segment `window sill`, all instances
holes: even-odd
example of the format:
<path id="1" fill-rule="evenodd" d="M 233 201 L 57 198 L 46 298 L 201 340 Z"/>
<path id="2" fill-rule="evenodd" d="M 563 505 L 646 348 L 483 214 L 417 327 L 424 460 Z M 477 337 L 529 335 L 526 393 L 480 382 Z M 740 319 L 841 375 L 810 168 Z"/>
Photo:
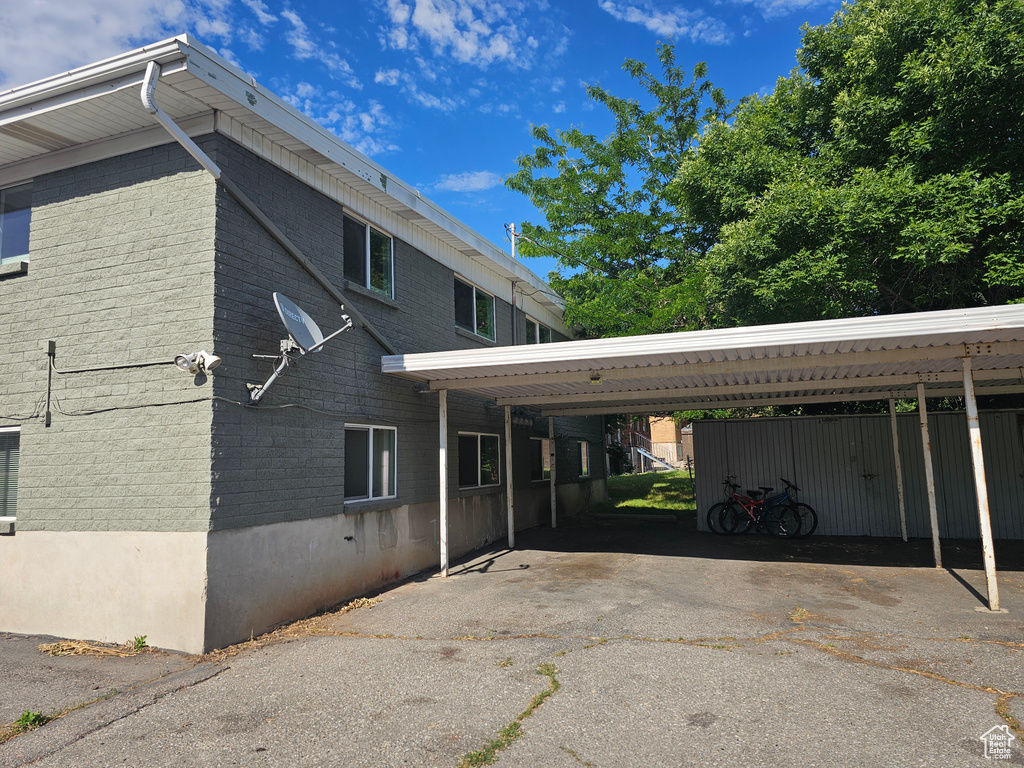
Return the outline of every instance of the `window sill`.
<path id="1" fill-rule="evenodd" d="M 460 496 L 474 496 L 495 494 L 504 492 L 504 485 L 498 485 L 479 487 L 462 487 L 458 488 Z"/>
<path id="2" fill-rule="evenodd" d="M 23 275 L 28 273 L 28 268 L 29 264 L 28 260 L 20 260 L 6 263 L 0 264 L 0 279 L 4 279 Z"/>
<path id="3" fill-rule="evenodd" d="M 0 518 L 0 535 L 13 535 L 15 532 L 16 517 L 13 517 L 4 516 Z"/>
<path id="4" fill-rule="evenodd" d="M 490 346 L 494 347 L 498 346 L 496 342 L 467 330 L 456 326 L 455 330 L 457 335 L 476 341 L 486 346 Z"/>
<path id="5" fill-rule="evenodd" d="M 404 505 L 397 497 L 382 499 L 355 499 L 344 502 L 344 514 L 348 515 L 359 514 L 369 512 L 376 512 L 395 509 Z"/>
<path id="6" fill-rule="evenodd" d="M 383 294 L 359 284 L 350 281 L 346 279 L 342 284 L 342 290 L 374 300 L 391 308 L 398 309 L 399 305 L 397 301 Z"/>

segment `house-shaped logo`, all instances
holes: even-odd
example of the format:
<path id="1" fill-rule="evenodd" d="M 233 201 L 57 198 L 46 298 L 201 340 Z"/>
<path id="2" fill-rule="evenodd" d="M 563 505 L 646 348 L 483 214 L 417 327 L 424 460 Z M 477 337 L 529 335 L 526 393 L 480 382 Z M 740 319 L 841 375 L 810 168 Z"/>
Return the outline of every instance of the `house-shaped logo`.
<path id="1" fill-rule="evenodd" d="M 984 755 L 986 759 L 1010 759 L 1011 755 L 1011 743 L 1016 737 L 1011 733 L 1009 725 L 999 725 L 994 727 L 979 737 L 985 744 L 985 750 Z"/>

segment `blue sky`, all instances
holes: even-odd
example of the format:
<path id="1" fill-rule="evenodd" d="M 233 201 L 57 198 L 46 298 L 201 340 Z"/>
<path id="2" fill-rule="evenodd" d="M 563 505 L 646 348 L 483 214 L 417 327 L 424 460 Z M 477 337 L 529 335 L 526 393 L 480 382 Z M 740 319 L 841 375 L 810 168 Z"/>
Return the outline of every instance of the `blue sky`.
<path id="1" fill-rule="evenodd" d="M 734 100 L 755 92 L 765 92 L 794 67 L 801 23 L 825 24 L 840 7 L 840 0 L 704 0 L 682 3 L 659 0 L 357 0 L 0 0 L 0 90 L 29 82 L 182 32 L 189 32 L 346 141 L 431 198 L 484 236 L 508 250 L 505 223 L 543 220 L 524 196 L 503 190 L 502 179 L 515 170 L 515 157 L 531 152 L 530 124 L 545 124 L 556 130 L 575 126 L 603 137 L 611 127 L 605 112 L 586 98 L 585 85 L 598 83 L 619 96 L 640 95 L 620 67 L 627 57 L 656 64 L 655 49 L 660 41 L 675 40 L 678 64 L 690 69 L 698 61 L 708 62 L 710 79 Z M 552 259 L 529 259 L 527 265 L 543 277 L 555 266 Z"/>

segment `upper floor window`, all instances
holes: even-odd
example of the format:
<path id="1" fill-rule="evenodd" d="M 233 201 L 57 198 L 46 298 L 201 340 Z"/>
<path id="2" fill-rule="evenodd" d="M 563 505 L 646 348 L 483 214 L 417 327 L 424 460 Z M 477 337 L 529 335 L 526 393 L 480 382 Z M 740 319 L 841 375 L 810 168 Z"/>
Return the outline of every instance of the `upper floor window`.
<path id="1" fill-rule="evenodd" d="M 551 343 L 551 329 L 527 317 L 526 320 L 526 344 Z"/>
<path id="2" fill-rule="evenodd" d="M 455 277 L 454 285 L 455 305 L 455 320 L 458 327 L 490 340 L 495 340 L 495 309 L 493 296 Z"/>
<path id="3" fill-rule="evenodd" d="M 29 236 L 32 196 L 32 182 L 0 190 L 0 263 L 26 259 L 29 253 Z"/>
<path id="4" fill-rule="evenodd" d="M 17 517 L 17 499 L 19 463 L 20 427 L 3 427 L 0 431 L 0 517 Z"/>
<path id="5" fill-rule="evenodd" d="M 344 275 L 346 279 L 392 298 L 394 293 L 393 288 L 393 242 L 391 237 L 359 220 L 345 216 L 343 223 Z"/>

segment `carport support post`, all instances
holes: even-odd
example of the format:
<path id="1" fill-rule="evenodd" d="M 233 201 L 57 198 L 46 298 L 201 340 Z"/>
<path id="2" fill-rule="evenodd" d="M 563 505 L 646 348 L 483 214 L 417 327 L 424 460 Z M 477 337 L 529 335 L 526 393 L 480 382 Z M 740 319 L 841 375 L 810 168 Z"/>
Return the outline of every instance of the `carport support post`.
<path id="1" fill-rule="evenodd" d="M 513 493 L 512 427 L 511 414 L 511 406 L 504 406 L 505 442 L 506 485 L 507 507 L 508 547 L 513 550 L 515 544 L 515 527 Z"/>
<path id="2" fill-rule="evenodd" d="M 917 396 L 921 430 L 925 472 L 929 509 L 929 515 L 933 544 L 935 568 L 941 568 L 941 554 L 938 530 L 937 507 L 928 420 L 924 383 L 918 381 L 917 388 Z"/>
<path id="3" fill-rule="evenodd" d="M 895 404 L 895 400 L 890 398 L 888 402 L 894 454 L 894 464 L 896 479 L 902 540 L 907 543 L 908 538 L 906 518 L 905 499 L 897 424 Z"/>
<path id="4" fill-rule="evenodd" d="M 549 451 L 550 500 L 551 510 L 551 526 L 553 529 L 557 527 L 556 504 L 556 455 L 554 421 L 552 417 L 548 417 Z"/>
<path id="5" fill-rule="evenodd" d="M 989 609 L 996 612 L 1000 609 L 992 532 L 979 419 L 976 401 L 971 357 L 962 357 L 964 387 L 969 437 L 971 449 L 983 552 L 983 559 L 985 568 Z"/>
<path id="6" fill-rule="evenodd" d="M 448 578 L 448 474 L 447 451 L 448 422 L 447 401 L 447 390 L 441 389 L 439 393 L 439 498 L 440 520 L 440 563 L 441 577 Z"/>

